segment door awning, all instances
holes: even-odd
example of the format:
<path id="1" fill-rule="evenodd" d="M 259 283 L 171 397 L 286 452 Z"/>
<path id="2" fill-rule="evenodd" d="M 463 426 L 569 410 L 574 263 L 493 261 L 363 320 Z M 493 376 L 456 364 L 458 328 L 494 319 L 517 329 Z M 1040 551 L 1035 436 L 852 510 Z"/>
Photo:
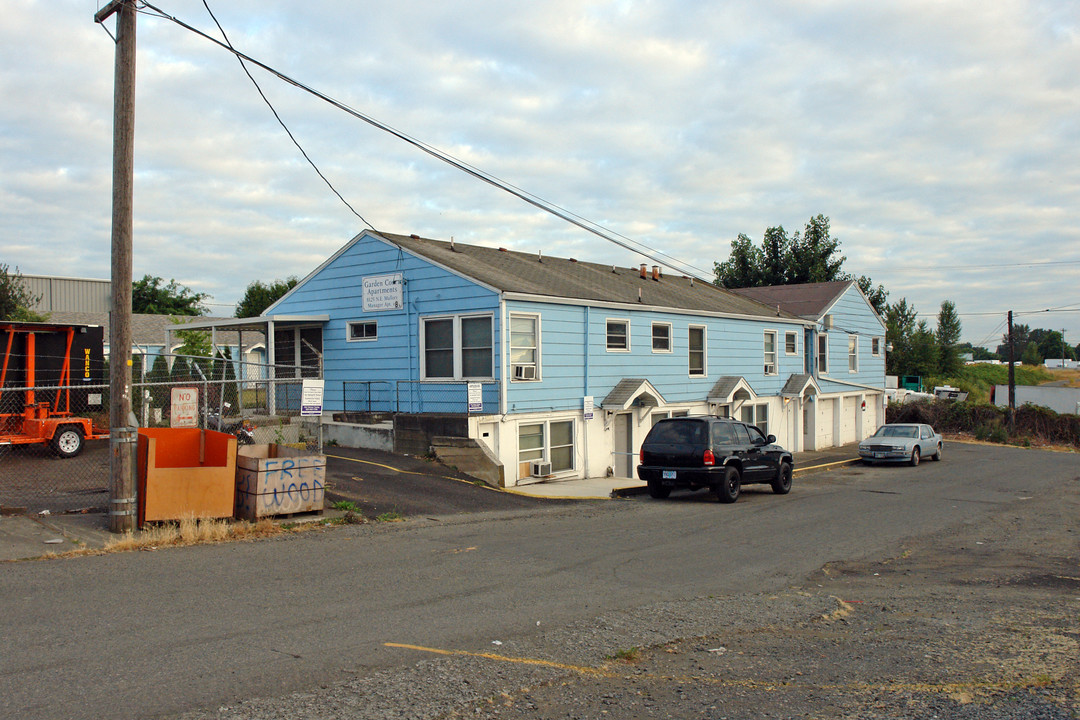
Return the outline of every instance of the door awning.
<path id="1" fill-rule="evenodd" d="M 781 397 L 793 397 L 811 396 L 820 393 L 820 388 L 811 374 L 793 374 L 788 379 L 781 391 Z"/>
<path id="2" fill-rule="evenodd" d="M 624 411 L 633 406 L 642 407 L 657 407 L 667 404 L 662 396 L 647 379 L 637 378 L 623 378 L 603 400 L 600 405 L 602 409 L 610 411 Z"/>
<path id="3" fill-rule="evenodd" d="M 743 376 L 721 376 L 710 391 L 707 397 L 708 402 L 722 405 L 726 405 L 738 400 L 744 401 L 755 400 L 757 396 L 753 389 Z"/>

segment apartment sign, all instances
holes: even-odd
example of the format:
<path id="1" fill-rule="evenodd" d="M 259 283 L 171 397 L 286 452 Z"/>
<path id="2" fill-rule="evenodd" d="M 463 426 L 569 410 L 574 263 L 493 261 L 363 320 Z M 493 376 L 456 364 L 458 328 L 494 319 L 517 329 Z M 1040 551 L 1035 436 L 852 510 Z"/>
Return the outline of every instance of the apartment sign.
<path id="1" fill-rule="evenodd" d="M 404 307 L 403 296 L 404 283 L 402 273 L 362 277 L 362 307 L 364 312 L 370 312 L 392 310 L 399 310 Z"/>

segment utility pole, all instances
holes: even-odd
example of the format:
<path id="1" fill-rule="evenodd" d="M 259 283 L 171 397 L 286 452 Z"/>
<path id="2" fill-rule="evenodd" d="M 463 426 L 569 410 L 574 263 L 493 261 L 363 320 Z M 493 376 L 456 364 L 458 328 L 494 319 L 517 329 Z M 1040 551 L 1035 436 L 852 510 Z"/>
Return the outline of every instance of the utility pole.
<path id="1" fill-rule="evenodd" d="M 136 495 L 134 465 L 137 430 L 131 421 L 132 271 L 134 122 L 135 69 L 136 65 L 136 0 L 113 0 L 94 15 L 95 22 L 101 23 L 113 14 L 117 14 L 114 86 L 114 128 L 112 218 L 110 345 L 110 480 L 109 529 L 116 534 L 135 530 Z"/>
<path id="2" fill-rule="evenodd" d="M 1009 385 L 1008 398 L 1008 428 L 1010 433 L 1015 433 L 1015 363 L 1013 316 L 1013 310 L 1008 311 L 1008 346 L 1009 350 L 1008 381 Z"/>

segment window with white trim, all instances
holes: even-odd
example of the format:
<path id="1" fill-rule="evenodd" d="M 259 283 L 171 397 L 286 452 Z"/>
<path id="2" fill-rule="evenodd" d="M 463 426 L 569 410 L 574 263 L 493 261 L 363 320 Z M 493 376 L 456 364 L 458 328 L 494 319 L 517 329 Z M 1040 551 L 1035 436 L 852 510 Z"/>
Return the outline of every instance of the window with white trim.
<path id="1" fill-rule="evenodd" d="M 777 375 L 779 372 L 777 354 L 777 333 L 774 331 L 764 331 L 763 349 L 764 361 L 764 375 Z"/>
<path id="2" fill-rule="evenodd" d="M 871 340 L 871 352 L 872 356 L 876 357 L 880 357 L 881 355 L 882 338 L 878 337 L 872 337 Z"/>
<path id="3" fill-rule="evenodd" d="M 655 353 L 668 353 L 672 351 L 671 338 L 672 325 L 669 323 L 658 323 L 652 323 L 652 351 Z"/>
<path id="4" fill-rule="evenodd" d="M 470 316 L 450 316 L 421 318 L 421 379 L 489 379 L 493 377 L 493 339 L 492 316 L 487 314 Z"/>
<path id="5" fill-rule="evenodd" d="M 550 421 L 518 425 L 518 442 L 519 464 L 536 460 L 550 462 L 552 474 L 574 470 L 575 445 L 574 440 L 574 420 Z"/>
<path id="6" fill-rule="evenodd" d="M 693 377 L 707 376 L 706 337 L 706 327 L 691 325 L 688 329 L 688 374 Z"/>
<path id="7" fill-rule="evenodd" d="M 757 426 L 766 437 L 769 433 L 768 427 L 769 421 L 768 404 L 748 405 L 744 404 L 741 409 L 741 419 L 745 424 Z"/>
<path id="8" fill-rule="evenodd" d="M 540 345 L 539 340 L 540 318 L 536 315 L 527 315 L 511 314 L 509 318 L 510 328 L 510 345 L 511 381 L 535 381 L 540 379 Z"/>
<path id="9" fill-rule="evenodd" d="M 798 355 L 798 336 L 796 331 L 785 331 L 785 355 Z"/>
<path id="10" fill-rule="evenodd" d="M 848 352 L 849 372 L 854 373 L 858 372 L 858 335 L 848 335 Z"/>
<path id="11" fill-rule="evenodd" d="M 828 335 L 824 333 L 817 335 L 817 366 L 819 374 L 828 374 Z"/>
<path id="12" fill-rule="evenodd" d="M 609 351 L 630 351 L 630 324 L 628 320 L 616 320 L 608 319 L 606 322 L 606 349 Z"/>
<path id="13" fill-rule="evenodd" d="M 348 342 L 377 340 L 377 321 L 358 321 L 347 323 L 347 340 Z"/>

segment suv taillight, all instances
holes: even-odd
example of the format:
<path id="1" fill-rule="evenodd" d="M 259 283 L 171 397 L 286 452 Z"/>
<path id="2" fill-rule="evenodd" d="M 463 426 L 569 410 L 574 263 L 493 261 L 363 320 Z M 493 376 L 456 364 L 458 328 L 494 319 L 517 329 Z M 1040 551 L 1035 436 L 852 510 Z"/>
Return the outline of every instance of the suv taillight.
<path id="1" fill-rule="evenodd" d="M 715 465 L 715 458 L 713 452 L 709 449 L 704 450 L 703 463 L 706 466 L 711 466 Z"/>
<path id="2" fill-rule="evenodd" d="M 639 451 L 639 463 L 641 464 L 645 464 L 645 454 L 643 446 Z"/>

